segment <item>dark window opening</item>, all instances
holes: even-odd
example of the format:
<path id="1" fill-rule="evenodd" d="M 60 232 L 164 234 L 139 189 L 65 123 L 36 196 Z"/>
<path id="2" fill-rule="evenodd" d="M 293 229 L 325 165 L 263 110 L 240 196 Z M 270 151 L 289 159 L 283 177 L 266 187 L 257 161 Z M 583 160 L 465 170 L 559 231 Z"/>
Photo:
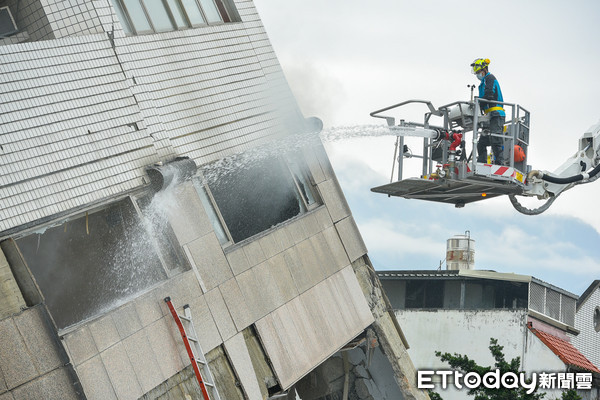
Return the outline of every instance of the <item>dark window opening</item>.
<path id="1" fill-rule="evenodd" d="M 414 308 L 443 308 L 444 298 L 444 281 L 426 281 L 408 280 L 406 286 L 406 300 L 405 304 L 407 309 Z"/>
<path id="2" fill-rule="evenodd" d="M 264 231 L 296 216 L 310 208 L 311 204 L 315 204 L 314 195 L 307 180 L 303 184 L 303 189 L 299 189 L 298 183 L 284 162 L 276 157 L 253 162 L 244 168 L 230 169 L 223 168 L 212 171 L 208 186 L 232 239 L 236 243 Z M 312 203 L 306 201 L 309 191 L 312 197 Z"/>
<path id="3" fill-rule="evenodd" d="M 129 300 L 139 293 L 166 279 L 169 270 L 181 269 L 181 258 L 175 255 L 174 251 L 160 251 L 171 246 L 166 239 L 161 242 L 155 226 L 145 218 L 141 218 L 130 199 L 126 199 L 104 209 L 84 215 L 47 229 L 42 233 L 34 233 L 17 240 L 17 244 L 37 282 L 58 328 L 64 328 L 107 311 Z M 170 265 L 166 270 L 163 263 Z"/>

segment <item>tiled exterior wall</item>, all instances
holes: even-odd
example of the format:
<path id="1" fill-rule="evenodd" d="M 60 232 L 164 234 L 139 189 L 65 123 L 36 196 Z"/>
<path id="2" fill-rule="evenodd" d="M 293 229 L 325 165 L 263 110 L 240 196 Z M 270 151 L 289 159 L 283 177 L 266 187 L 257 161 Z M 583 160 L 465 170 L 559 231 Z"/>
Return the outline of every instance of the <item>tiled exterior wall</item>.
<path id="1" fill-rule="evenodd" d="M 122 31 L 115 30 L 114 48 L 107 34 L 96 34 L 0 47 L 0 90 L 4 95 L 0 101 L 0 200 L 5 204 L 0 217 L 0 232 L 11 232 L 51 217 L 114 197 L 144 185 L 144 166 L 178 156 L 188 156 L 201 164 L 247 149 L 275 136 L 288 133 L 286 126 L 303 121 L 252 3 L 248 1 L 237 3 L 244 22 L 153 35 L 125 37 Z M 105 28 L 112 29 L 114 16 L 106 1 L 93 2 Z"/>
<path id="2" fill-rule="evenodd" d="M 575 328 L 580 331 L 579 335 L 575 336 L 572 341 L 573 345 L 587 358 L 596 366 L 600 369 L 600 333 L 595 330 L 593 321 L 595 308 L 600 306 L 600 286 L 595 289 L 577 311 L 575 315 Z"/>
<path id="3" fill-rule="evenodd" d="M 28 40 L 33 41 L 54 39 L 55 37 L 46 13 L 40 0 L 8 0 L 4 5 L 8 6 L 14 18 L 19 31 L 27 33 Z"/>

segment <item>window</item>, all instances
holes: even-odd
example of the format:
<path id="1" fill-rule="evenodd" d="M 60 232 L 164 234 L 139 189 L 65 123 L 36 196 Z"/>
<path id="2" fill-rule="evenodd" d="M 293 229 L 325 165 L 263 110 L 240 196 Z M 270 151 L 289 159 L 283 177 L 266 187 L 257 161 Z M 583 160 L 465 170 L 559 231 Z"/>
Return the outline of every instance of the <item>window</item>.
<path id="1" fill-rule="evenodd" d="M 405 304 L 407 309 L 416 308 L 443 308 L 444 292 L 444 282 L 436 280 L 427 281 L 413 280 L 408 280 L 406 286 L 406 300 Z"/>
<path id="2" fill-rule="evenodd" d="M 595 309 L 593 318 L 594 328 L 596 332 L 600 332 L 600 307 L 596 307 Z"/>
<path id="3" fill-rule="evenodd" d="M 207 168 L 210 172 L 205 185 L 196 181 L 196 188 L 222 245 L 239 242 L 275 226 L 300 214 L 317 207 L 319 203 L 314 187 L 306 173 L 306 166 L 299 160 L 285 162 L 279 158 L 269 158 L 248 163 L 232 161 L 234 165 L 239 164 L 244 166 L 236 168 Z"/>
<path id="4" fill-rule="evenodd" d="M 158 220 L 151 221 L 152 216 L 143 217 L 136 203 L 128 198 L 106 208 L 87 213 L 67 221 L 60 225 L 48 228 L 42 233 L 36 233 L 17 239 L 17 244 L 43 295 L 55 323 L 62 329 L 115 308 L 138 294 L 186 267 L 168 239 L 170 234 Z"/>
<path id="5" fill-rule="evenodd" d="M 144 34 L 170 31 L 212 24 L 218 24 L 226 22 L 240 21 L 239 15 L 231 0 L 112 0 L 116 13 L 126 33 L 131 34 Z"/>

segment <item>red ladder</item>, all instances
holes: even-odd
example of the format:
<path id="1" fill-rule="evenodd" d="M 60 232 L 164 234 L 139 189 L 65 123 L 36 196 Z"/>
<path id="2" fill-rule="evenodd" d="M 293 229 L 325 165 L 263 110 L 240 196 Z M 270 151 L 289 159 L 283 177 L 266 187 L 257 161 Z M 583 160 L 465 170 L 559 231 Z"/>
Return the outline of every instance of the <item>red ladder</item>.
<path id="1" fill-rule="evenodd" d="M 169 296 L 164 299 L 178 327 L 193 368 L 196 377 L 199 383 L 203 396 L 205 400 L 221 400 L 205 357 L 199 343 L 197 335 L 192 322 L 191 312 L 188 304 L 184 305 L 184 315 L 178 315 Z M 211 398 L 208 393 L 207 386 L 212 389 L 213 398 Z M 200 369 L 201 367 L 205 377 L 204 379 Z M 186 324 L 187 328 L 183 325 Z"/>

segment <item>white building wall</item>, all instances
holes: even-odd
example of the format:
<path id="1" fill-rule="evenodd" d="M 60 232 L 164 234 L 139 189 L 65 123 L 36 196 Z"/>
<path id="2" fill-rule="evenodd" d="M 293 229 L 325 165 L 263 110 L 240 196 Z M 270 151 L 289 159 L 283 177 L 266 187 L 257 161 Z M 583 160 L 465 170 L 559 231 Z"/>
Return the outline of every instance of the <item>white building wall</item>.
<path id="1" fill-rule="evenodd" d="M 577 349 L 596 366 L 600 369 L 600 333 L 594 329 L 594 322 L 593 320 L 595 309 L 600 306 L 600 286 L 595 289 L 577 311 L 575 315 L 575 328 L 581 332 L 574 338 L 572 342 Z"/>
<path id="2" fill-rule="evenodd" d="M 493 365 L 495 361 L 489 350 L 490 338 L 495 338 L 504 349 L 505 359 L 509 361 L 520 356 L 522 369 L 529 374 L 533 372 L 565 372 L 565 365 L 555 354 L 527 329 L 527 311 L 523 309 L 515 310 L 483 310 L 473 311 L 451 310 L 396 310 L 395 314 L 410 346 L 408 352 L 417 370 L 448 370 L 448 364 L 442 361 L 435 355 L 436 351 L 466 355 L 480 365 L 487 366 Z M 437 381 L 435 390 L 446 400 L 465 400 L 465 390 L 459 391 L 451 383 L 446 390 L 440 388 Z M 555 394 L 549 391 L 548 398 L 553 399 Z"/>

